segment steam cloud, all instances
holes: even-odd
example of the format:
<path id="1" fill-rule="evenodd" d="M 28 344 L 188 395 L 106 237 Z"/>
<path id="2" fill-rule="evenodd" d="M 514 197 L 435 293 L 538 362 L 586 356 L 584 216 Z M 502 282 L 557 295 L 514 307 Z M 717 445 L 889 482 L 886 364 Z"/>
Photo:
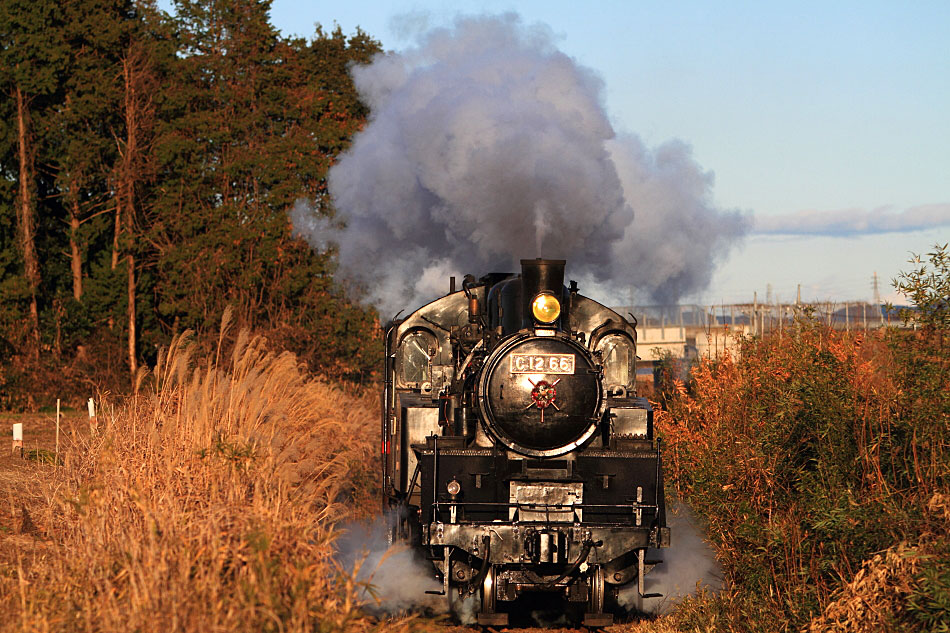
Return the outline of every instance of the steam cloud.
<path id="1" fill-rule="evenodd" d="M 627 293 L 633 286 L 667 303 L 707 287 L 715 264 L 747 230 L 748 221 L 742 214 L 716 209 L 709 197 L 714 177 L 695 162 L 687 145 L 675 141 L 650 150 L 635 135 L 616 136 L 603 108 L 602 79 L 555 48 L 550 30 L 542 26 L 524 26 L 516 15 L 458 18 L 453 27 L 431 30 L 409 51 L 377 56 L 371 64 L 353 69 L 354 82 L 372 114 L 366 127 L 330 172 L 329 187 L 345 229 L 339 230 L 303 202 L 291 212 L 296 232 L 320 250 L 336 243 L 342 276 L 361 286 L 386 318 L 402 308 L 414 307 L 445 292 L 449 275 L 518 271 L 519 258 L 567 258 L 570 277 L 597 284 L 603 290 Z"/>
<path id="2" fill-rule="evenodd" d="M 893 232 L 909 232 L 950 225 L 950 204 L 931 204 L 911 207 L 898 212 L 887 206 L 869 210 L 859 209 L 847 209 L 835 211 L 820 211 L 808 210 L 790 214 L 771 216 L 756 216 L 754 229 L 755 233 L 779 235 L 818 235 L 848 237 L 852 236 Z"/>
<path id="3" fill-rule="evenodd" d="M 620 603 L 631 610 L 642 607 L 643 611 L 661 614 L 669 613 L 682 598 L 696 594 L 701 588 L 713 592 L 719 591 L 723 583 L 721 570 L 713 549 L 706 541 L 699 522 L 686 504 L 674 502 L 668 506 L 667 523 L 671 530 L 671 547 L 656 556 L 664 561 L 645 576 L 645 592 L 650 593 L 662 593 L 662 598 L 646 598 L 641 605 L 637 604 L 637 588 L 635 582 L 622 590 L 619 597 Z"/>
<path id="4" fill-rule="evenodd" d="M 386 537 L 387 518 L 381 516 L 372 522 L 354 523 L 344 527 L 342 534 L 335 543 L 335 560 L 365 586 L 360 595 L 365 610 L 373 613 L 394 615 L 410 612 L 426 612 L 430 614 L 447 614 L 448 606 L 446 597 L 425 593 L 440 590 L 442 586 L 437 580 L 431 564 L 421 558 L 415 550 L 402 546 L 389 546 Z M 687 505 L 673 501 L 668 507 L 667 521 L 672 533 L 672 548 L 659 551 L 651 550 L 649 557 L 664 560 L 645 577 L 645 592 L 662 594 L 661 598 L 649 598 L 639 603 L 636 582 L 627 585 L 620 593 L 619 600 L 621 605 L 631 611 L 661 614 L 669 613 L 682 598 L 696 594 L 700 588 L 714 592 L 722 588 L 722 573 L 713 549 L 706 541 L 701 525 Z M 531 620 L 542 626 L 567 625 L 563 612 L 545 612 L 540 610 L 531 613 Z M 477 599 L 469 598 L 459 603 L 459 615 L 463 624 L 473 625 L 478 606 Z"/>
<path id="5" fill-rule="evenodd" d="M 379 614 L 398 614 L 410 611 L 427 611 L 431 613 L 447 613 L 446 597 L 424 593 L 441 590 L 442 584 L 437 581 L 432 565 L 423 559 L 415 550 L 403 545 L 389 546 L 386 536 L 387 517 L 379 517 L 375 522 L 350 524 L 343 529 L 343 535 L 337 539 L 335 560 L 364 586 L 359 594 L 365 610 Z"/>

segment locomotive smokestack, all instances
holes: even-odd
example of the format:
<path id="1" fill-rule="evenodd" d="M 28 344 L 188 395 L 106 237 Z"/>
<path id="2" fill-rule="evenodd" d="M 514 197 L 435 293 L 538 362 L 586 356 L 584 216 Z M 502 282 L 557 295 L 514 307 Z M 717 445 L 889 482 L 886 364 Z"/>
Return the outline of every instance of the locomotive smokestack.
<path id="1" fill-rule="evenodd" d="M 524 326 L 529 327 L 533 324 L 531 304 L 540 293 L 545 292 L 552 294 L 558 301 L 562 301 L 565 264 L 567 260 L 549 260 L 537 258 L 539 259 L 521 259 L 522 273 L 522 313 L 525 319 Z"/>

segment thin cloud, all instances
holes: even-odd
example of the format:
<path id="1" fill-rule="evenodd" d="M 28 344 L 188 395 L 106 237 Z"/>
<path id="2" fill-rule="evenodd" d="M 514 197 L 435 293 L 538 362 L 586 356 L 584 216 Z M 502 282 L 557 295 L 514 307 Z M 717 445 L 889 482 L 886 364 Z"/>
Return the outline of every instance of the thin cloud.
<path id="1" fill-rule="evenodd" d="M 941 203 L 915 206 L 896 212 L 892 206 L 884 206 L 869 210 L 856 208 L 830 211 L 807 210 L 783 215 L 760 215 L 755 217 L 753 230 L 754 234 L 771 235 L 794 235 L 851 237 L 855 236 L 888 233 L 904 233 L 924 230 L 950 225 L 950 203 Z"/>

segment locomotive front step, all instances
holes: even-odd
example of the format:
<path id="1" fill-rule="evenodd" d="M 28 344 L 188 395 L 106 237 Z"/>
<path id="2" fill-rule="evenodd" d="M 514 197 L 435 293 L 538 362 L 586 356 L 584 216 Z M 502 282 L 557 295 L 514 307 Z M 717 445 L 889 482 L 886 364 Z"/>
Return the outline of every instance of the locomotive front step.
<path id="1" fill-rule="evenodd" d="M 581 625 L 590 628 L 601 628 L 613 625 L 614 618 L 612 614 L 602 613 L 585 613 Z"/>
<path id="2" fill-rule="evenodd" d="M 487 613 L 479 612 L 476 617 L 477 623 L 480 626 L 484 626 L 503 627 L 508 625 L 509 622 L 508 613 Z"/>

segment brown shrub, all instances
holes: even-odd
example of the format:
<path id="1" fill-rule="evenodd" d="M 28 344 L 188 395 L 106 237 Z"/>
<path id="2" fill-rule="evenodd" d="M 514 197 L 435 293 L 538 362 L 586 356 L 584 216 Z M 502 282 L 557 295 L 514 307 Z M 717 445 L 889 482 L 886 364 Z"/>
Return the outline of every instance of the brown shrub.
<path id="1" fill-rule="evenodd" d="M 950 535 L 950 497 L 936 493 L 928 504 L 928 513 L 939 527 L 936 533 L 925 533 L 914 546 L 902 541 L 865 561 L 853 578 L 836 592 L 821 614 L 813 618 L 806 629 L 807 633 L 862 633 L 868 631 L 904 631 L 925 628 L 910 608 L 921 591 L 921 576 L 929 561 L 941 562 L 940 547 L 946 545 L 945 539 Z"/>
<path id="2" fill-rule="evenodd" d="M 672 487 L 707 520 L 728 587 L 710 609 L 726 620 L 725 629 L 768 631 L 801 628 L 839 599 L 837 591 L 865 566 L 862 577 L 897 582 L 897 577 L 880 571 L 896 559 L 885 554 L 904 542 L 916 552 L 936 528 L 934 516 L 926 507 L 934 494 L 947 495 L 950 364 L 911 332 L 838 332 L 804 319 L 784 337 L 741 340 L 741 355 L 715 360 L 706 359 L 693 368 L 689 382 L 675 381 L 666 398 L 667 409 L 656 414 L 657 427 L 666 443 L 667 471 Z M 920 630 L 950 611 L 950 576 L 934 564 L 917 574 L 913 625 Z M 942 560 L 950 560 L 950 551 L 938 553 Z"/>

